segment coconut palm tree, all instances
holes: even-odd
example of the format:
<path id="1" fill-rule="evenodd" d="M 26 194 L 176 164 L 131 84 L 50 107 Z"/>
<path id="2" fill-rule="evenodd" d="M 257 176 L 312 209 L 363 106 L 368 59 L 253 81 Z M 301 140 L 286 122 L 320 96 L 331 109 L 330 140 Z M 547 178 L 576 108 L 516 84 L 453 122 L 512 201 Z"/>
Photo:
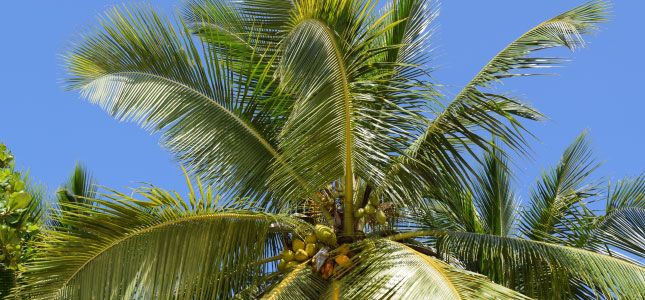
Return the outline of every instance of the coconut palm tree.
<path id="1" fill-rule="evenodd" d="M 541 114 L 511 96 L 490 89 L 503 78 L 533 75 L 532 71 L 561 63 L 562 59 L 533 56 L 534 52 L 561 46 L 573 49 L 583 45 L 582 35 L 593 32 L 597 24 L 606 21 L 608 5 L 602 1 L 586 3 L 536 26 L 499 52 L 454 99 L 446 101 L 428 75 L 432 59 L 429 41 L 437 12 L 434 2 L 423 0 L 393 0 L 377 12 L 373 0 L 246 0 L 233 2 L 189 0 L 181 15 L 171 20 L 147 5 L 113 8 L 99 19 L 99 24 L 77 39 L 65 57 L 68 87 L 120 120 L 134 121 L 153 132 L 162 132 L 162 143 L 199 181 L 186 200 L 175 193 L 149 185 L 126 194 L 110 190 L 94 200 L 63 203 L 57 219 L 61 225 L 45 232 L 38 257 L 30 264 L 15 295 L 25 299 L 184 299 L 239 298 L 293 299 L 472 299 L 610 297 L 641 300 L 645 286 L 645 269 L 632 259 L 600 246 L 609 244 L 619 249 L 638 249 L 628 235 L 617 208 L 613 219 L 593 215 L 582 201 L 595 191 L 582 183 L 590 167 L 586 162 L 583 137 L 569 148 L 558 166 L 543 176 L 521 216 L 510 184 L 506 161 L 511 153 L 526 154 L 527 143 L 520 119 L 540 119 Z M 630 184 L 624 187 L 625 199 L 638 194 Z M 616 239 L 605 239 L 612 229 Z M 474 171 L 481 161 L 484 172 Z"/>

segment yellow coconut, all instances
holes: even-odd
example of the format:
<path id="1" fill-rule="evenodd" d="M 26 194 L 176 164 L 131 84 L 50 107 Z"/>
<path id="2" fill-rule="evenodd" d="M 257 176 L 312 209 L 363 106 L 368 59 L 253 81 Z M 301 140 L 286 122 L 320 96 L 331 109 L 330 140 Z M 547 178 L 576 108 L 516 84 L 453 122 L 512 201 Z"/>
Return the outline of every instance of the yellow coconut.
<path id="1" fill-rule="evenodd" d="M 305 241 L 306 244 L 315 244 L 317 240 L 316 234 L 312 232 L 312 233 L 306 236 Z"/>
<path id="2" fill-rule="evenodd" d="M 294 252 L 297 252 L 299 250 L 303 250 L 305 246 L 305 244 L 302 240 L 298 238 L 294 238 L 292 242 L 292 248 Z"/>
<path id="3" fill-rule="evenodd" d="M 316 253 L 316 244 L 312 244 L 307 244 L 305 248 L 305 252 L 307 253 L 308 257 L 313 257 Z"/>
<path id="4" fill-rule="evenodd" d="M 294 252 L 288 249 L 284 249 L 281 254 L 281 258 L 287 262 L 289 262 L 293 260 L 294 258 Z"/>
<path id="5" fill-rule="evenodd" d="M 303 249 L 301 249 L 296 252 L 294 257 L 296 260 L 301 262 L 306 260 L 308 257 L 307 252 Z"/>
<path id="6" fill-rule="evenodd" d="M 289 262 L 287 262 L 283 259 L 281 259 L 277 267 L 279 271 L 281 271 L 285 269 L 288 263 Z"/>
<path id="7" fill-rule="evenodd" d="M 333 246 L 336 244 L 336 236 L 333 230 L 329 227 L 321 224 L 317 224 L 315 227 L 315 233 L 318 240 L 328 245 Z"/>
<path id="8" fill-rule="evenodd" d="M 339 265 L 341 265 L 346 262 L 350 260 L 348 256 L 346 255 L 340 255 L 334 258 L 335 262 Z"/>

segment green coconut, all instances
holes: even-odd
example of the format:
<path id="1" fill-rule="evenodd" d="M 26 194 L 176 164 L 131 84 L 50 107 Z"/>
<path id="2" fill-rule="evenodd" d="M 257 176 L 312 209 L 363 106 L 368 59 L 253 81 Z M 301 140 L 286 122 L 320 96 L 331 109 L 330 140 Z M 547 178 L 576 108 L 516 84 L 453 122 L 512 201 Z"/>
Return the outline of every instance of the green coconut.
<path id="1" fill-rule="evenodd" d="M 382 225 L 386 223 L 386 217 L 385 213 L 381 210 L 377 210 L 375 214 L 375 218 L 378 224 Z"/>
<path id="2" fill-rule="evenodd" d="M 372 194 L 372 196 L 371 194 L 369 198 L 370 204 L 371 204 L 376 207 L 380 205 L 380 201 L 379 200 L 376 196 Z"/>
<path id="3" fill-rule="evenodd" d="M 315 227 L 315 233 L 318 240 L 328 245 L 333 246 L 336 244 L 336 236 L 333 230 L 329 227 L 321 224 L 317 224 Z"/>
<path id="4" fill-rule="evenodd" d="M 354 216 L 356 218 L 360 218 L 364 216 L 365 210 L 363 208 L 359 208 L 355 211 Z"/>
<path id="5" fill-rule="evenodd" d="M 283 259 L 281 259 L 280 262 L 279 262 L 277 267 L 279 271 L 281 271 L 285 269 L 286 269 L 288 262 Z"/>
<path id="6" fill-rule="evenodd" d="M 375 213 L 375 207 L 373 205 L 369 204 L 367 204 L 364 209 L 366 214 L 371 215 Z"/>

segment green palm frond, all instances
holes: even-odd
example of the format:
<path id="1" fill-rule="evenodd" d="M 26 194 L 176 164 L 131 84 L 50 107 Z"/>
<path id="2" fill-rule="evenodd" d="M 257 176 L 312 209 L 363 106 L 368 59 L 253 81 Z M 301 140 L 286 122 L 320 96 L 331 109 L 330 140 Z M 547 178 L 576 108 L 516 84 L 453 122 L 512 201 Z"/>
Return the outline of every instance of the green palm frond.
<path id="1" fill-rule="evenodd" d="M 599 216 L 597 222 L 593 224 L 593 231 L 590 235 L 590 241 L 598 243 L 602 246 L 609 245 L 636 256 L 642 265 L 645 258 L 645 233 L 643 230 L 645 223 L 645 178 L 644 174 L 637 177 L 630 179 L 627 178 L 614 185 L 610 183 L 608 187 L 606 202 L 607 206 L 605 215 Z M 618 254 L 612 252 L 613 256 Z"/>
<path id="2" fill-rule="evenodd" d="M 400 152 L 411 138 L 413 133 L 419 130 L 422 118 L 418 111 L 412 109 L 416 104 L 409 102 L 420 101 L 421 96 L 409 101 L 403 98 L 384 98 L 377 92 L 391 88 L 380 78 L 391 73 L 390 69 L 370 64 L 370 59 L 379 54 L 369 48 L 370 44 L 398 23 L 389 24 L 381 28 L 378 23 L 369 26 L 365 21 L 373 3 L 369 1 L 331 1 L 304 1 L 298 5 L 298 20 L 283 43 L 279 72 L 285 92 L 295 96 L 293 108 L 282 132 L 281 148 L 289 165 L 316 188 L 342 177 L 346 186 L 353 186 L 354 177 L 361 178 L 376 187 L 385 181 L 385 166 L 392 163 L 390 154 Z M 291 178 L 283 176 L 284 172 L 278 172 L 273 176 L 277 186 L 293 186 Z M 352 189 L 346 189 L 345 199 L 352 199 Z M 346 40 L 348 36 L 354 36 L 350 41 Z M 340 8 L 332 7 L 337 2 Z M 327 23 L 320 21 L 330 19 Z"/>
<path id="3" fill-rule="evenodd" d="M 617 209 L 636 208 L 645 208 L 645 175 L 641 175 L 637 177 L 630 179 L 627 178 L 614 185 L 610 184 L 609 183 L 606 202 L 607 206 L 606 210 L 608 214 Z"/>
<path id="4" fill-rule="evenodd" d="M 509 161 L 499 149 L 492 149 L 484 153 L 483 166 L 476 177 L 475 184 L 473 188 L 474 198 L 477 207 L 480 213 L 481 219 L 484 226 L 485 233 L 495 235 L 507 236 L 512 235 L 517 228 L 519 200 L 512 186 L 512 175 L 509 170 Z"/>
<path id="5" fill-rule="evenodd" d="M 58 220 L 66 230 L 48 230 L 39 247 L 41 255 L 30 263 L 27 271 L 22 274 L 23 284 L 15 291 L 17 297 L 33 299 L 123 299 L 127 298 L 166 299 L 225 298 L 253 284 L 273 268 L 280 243 L 272 223 L 279 222 L 285 228 L 301 236 L 312 230 L 311 225 L 292 218 L 244 209 L 248 203 L 218 203 L 219 197 L 214 197 L 210 189 L 204 190 L 200 185 L 198 192 L 191 194 L 188 202 L 169 192 L 151 186 L 134 191 L 145 200 L 138 200 L 121 193 L 101 196 L 107 200 L 87 199 L 91 204 L 62 203 L 74 210 L 60 210 Z"/>
<path id="6" fill-rule="evenodd" d="M 584 4 L 547 21 L 528 31 L 497 54 L 448 105 L 435 107 L 432 112 L 433 116 L 427 125 L 427 129 L 420 135 L 407 151 L 408 155 L 424 163 L 420 166 L 412 161 L 407 163 L 427 170 L 429 177 L 447 171 L 461 176 L 469 169 L 468 162 L 463 155 L 463 150 L 471 152 L 472 145 L 488 150 L 488 133 L 496 136 L 513 150 L 524 153 L 526 144 L 523 134 L 524 128 L 514 116 L 531 119 L 538 119 L 542 116 L 531 108 L 508 95 L 485 91 L 504 78 L 531 75 L 528 71 L 532 69 L 542 69 L 562 62 L 560 58 L 538 57 L 530 56 L 533 52 L 560 46 L 564 46 L 573 49 L 583 45 L 582 35 L 592 33 L 598 23 L 606 22 L 608 4 L 602 0 Z"/>
<path id="7" fill-rule="evenodd" d="M 306 180 L 311 181 L 313 186 L 321 187 L 337 178 L 344 178 L 349 186 L 353 186 L 353 166 L 354 160 L 352 148 L 353 142 L 350 105 L 352 101 L 349 88 L 346 66 L 332 32 L 321 22 L 314 20 L 308 20 L 299 25 L 291 32 L 284 45 L 284 54 L 280 63 L 280 77 L 289 84 L 290 92 L 296 94 L 297 100 L 283 132 L 281 145 L 290 165 L 295 166 L 296 172 L 301 173 Z M 281 181 L 280 185 L 293 185 L 289 181 L 285 182 L 283 172 L 277 172 L 273 177 Z M 352 189 L 346 189 L 351 194 Z"/>
<path id="8" fill-rule="evenodd" d="M 283 35 L 278 30 L 284 30 L 294 6 L 288 1 L 250 1 L 236 2 L 211 0 L 196 0 L 187 2 L 183 12 L 183 18 L 193 33 L 200 37 L 200 41 L 207 45 L 206 50 L 212 52 L 212 56 L 229 62 L 226 71 L 235 75 L 229 75 L 230 81 L 238 87 L 236 98 L 236 110 L 242 110 L 243 115 L 252 116 L 254 123 L 265 131 L 267 136 L 274 136 L 283 125 L 289 110 L 290 99 L 277 93 L 279 79 L 275 75 L 274 60 Z"/>
<path id="9" fill-rule="evenodd" d="M 595 161 L 587 133 L 583 132 L 565 150 L 558 164 L 547 172 L 543 172 L 540 180 L 530 191 L 528 207 L 524 210 L 520 231 L 529 238 L 536 240 L 544 240 L 555 239 L 559 242 L 566 241 L 568 230 L 567 222 L 576 222 L 571 219 L 580 216 L 577 212 L 580 205 L 585 199 L 596 194 L 598 189 L 597 182 L 588 177 L 601 165 Z"/>
<path id="10" fill-rule="evenodd" d="M 272 53 L 276 50 L 275 46 L 282 38 L 289 25 L 289 21 L 296 8 L 294 1 L 272 0 L 248 0 L 235 2 L 216 0 L 192 0 L 186 1 L 183 13 L 183 18 L 199 36 L 213 47 L 230 50 L 237 48 L 251 50 L 250 48 L 259 47 Z M 224 55 L 244 55 L 239 51 L 223 52 Z"/>
<path id="11" fill-rule="evenodd" d="M 168 19 L 147 6 L 129 8 L 113 8 L 99 19 L 100 26 L 78 40 L 65 57 L 65 65 L 71 77 L 67 79 L 69 89 L 80 90 L 83 97 L 99 105 L 119 120 L 135 121 L 153 132 L 163 131 L 162 144 L 192 171 L 210 182 L 222 180 L 221 184 L 229 188 L 236 187 L 240 195 L 261 196 L 266 193 L 265 184 L 269 167 L 273 160 L 279 160 L 279 154 L 275 147 L 274 137 L 260 126 L 263 121 L 254 120 L 254 110 L 246 107 L 261 98 L 256 95 L 260 89 L 244 89 L 249 85 L 259 82 L 240 82 L 233 72 L 228 72 L 233 64 L 244 63 L 229 60 L 210 51 L 200 51 L 191 38 L 189 30 L 183 22 L 178 29 L 173 27 Z"/>
<path id="12" fill-rule="evenodd" d="M 98 190 L 94 177 L 84 164 L 77 162 L 71 174 L 56 192 L 56 201 L 53 205 L 54 211 L 50 212 L 57 216 L 48 218 L 49 225 L 53 227 L 60 228 L 64 227 L 57 219 L 62 216 L 56 211 L 65 210 L 73 210 L 73 206 L 80 204 L 89 205 L 92 203 L 86 199 L 96 198 Z M 65 205 L 67 204 L 75 204 L 73 205 Z"/>
<path id="13" fill-rule="evenodd" d="M 403 244 L 386 240 L 372 240 L 363 242 L 357 249 L 359 253 L 349 262 L 347 268 L 352 268 L 348 273 L 339 272 L 337 287 L 328 291 L 328 296 L 323 299 L 476 299 L 529 299 L 516 292 L 488 281 L 485 277 L 477 274 L 457 269 L 433 257 L 427 256 Z M 340 298 L 329 297 L 333 293 L 339 294 Z"/>
<path id="14" fill-rule="evenodd" d="M 445 174 L 435 180 L 435 188 L 430 189 L 425 197 L 427 199 L 423 203 L 413 206 L 408 215 L 408 221 L 416 226 L 424 227 L 451 228 L 472 232 L 484 232 L 485 225 L 476 205 L 473 192 L 464 187 L 463 183 L 451 176 Z M 434 214 L 438 214 L 439 220 L 446 220 L 445 225 L 449 225 L 450 227 L 437 226 L 427 221 L 431 221 Z M 436 206 L 445 208 L 435 211 Z"/>
<path id="15" fill-rule="evenodd" d="M 95 179 L 93 175 L 84 164 L 77 162 L 72 173 L 61 187 L 56 196 L 59 203 L 72 203 L 76 204 L 81 203 L 87 203 L 86 198 L 96 198 L 98 187 Z"/>
<path id="16" fill-rule="evenodd" d="M 645 209 L 641 208 L 628 208 L 624 209 L 619 209 L 613 212 L 604 219 L 598 226 L 599 230 L 595 235 L 596 238 L 607 244 L 637 256 L 642 264 L 645 259 Z"/>
<path id="17" fill-rule="evenodd" d="M 46 187 L 34 181 L 34 179 L 30 176 L 30 172 L 28 170 L 23 172 L 18 172 L 20 180 L 24 181 L 27 192 L 31 195 L 31 200 L 26 208 L 25 212 L 22 213 L 24 220 L 36 224 L 40 224 L 45 221 L 46 213 L 49 206 L 45 200 L 46 196 Z"/>
<path id="18" fill-rule="evenodd" d="M 618 297 L 620 299 L 642 299 L 645 295 L 645 268 L 621 259 L 578 248 L 537 241 L 515 238 L 473 233 L 438 230 L 428 230 L 395 235 L 391 239 L 395 240 L 420 236 L 443 237 L 440 252 L 453 255 L 466 262 L 474 262 L 487 259 L 497 263 L 497 268 L 505 275 L 504 284 L 524 293 L 530 296 L 537 296 L 548 299 L 563 298 L 570 292 L 570 279 L 576 279 L 608 298 Z"/>
<path id="19" fill-rule="evenodd" d="M 376 46 L 388 48 L 385 53 L 376 57 L 376 61 L 383 64 L 392 63 L 394 68 L 393 81 L 397 79 L 418 79 L 422 76 L 427 75 L 425 65 L 431 61 L 430 40 L 434 31 L 431 26 L 438 15 L 438 5 L 435 1 L 429 0 L 393 0 L 386 3 L 379 14 L 386 17 L 383 27 L 389 24 L 397 24 L 392 27 L 381 37 L 377 39 Z"/>

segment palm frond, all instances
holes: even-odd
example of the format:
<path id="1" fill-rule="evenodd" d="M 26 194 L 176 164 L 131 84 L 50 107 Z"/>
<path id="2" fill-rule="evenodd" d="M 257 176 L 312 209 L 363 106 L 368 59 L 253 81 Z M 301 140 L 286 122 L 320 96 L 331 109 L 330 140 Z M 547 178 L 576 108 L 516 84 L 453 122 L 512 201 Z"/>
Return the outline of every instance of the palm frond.
<path id="1" fill-rule="evenodd" d="M 34 181 L 30 174 L 29 170 L 26 171 L 22 171 L 16 172 L 21 180 L 25 182 L 25 187 L 27 191 L 31 196 L 31 200 L 23 213 L 23 220 L 35 224 L 42 224 L 45 220 L 46 212 L 49 207 L 45 199 L 46 195 L 46 186 Z"/>
<path id="2" fill-rule="evenodd" d="M 281 61 L 280 77 L 291 86 L 298 99 L 285 128 L 281 145 L 290 165 L 296 166 L 296 172 L 301 174 L 316 187 L 321 187 L 337 178 L 344 178 L 348 186 L 353 186 L 353 167 L 354 163 L 351 115 L 351 98 L 347 73 L 347 67 L 332 32 L 322 22 L 311 20 L 299 24 L 290 34 L 284 46 L 284 54 Z M 352 188 L 347 188 L 348 199 L 352 199 Z M 283 174 L 279 173 L 273 178 L 283 178 Z"/>
<path id="3" fill-rule="evenodd" d="M 95 179 L 93 175 L 84 164 L 77 162 L 72 173 L 62 185 L 56 196 L 59 203 L 88 203 L 84 200 L 87 198 L 96 198 L 98 187 Z"/>
<path id="4" fill-rule="evenodd" d="M 238 88 L 236 99 L 236 110 L 240 110 L 242 115 L 251 116 L 257 126 L 265 131 L 267 136 L 275 136 L 283 125 L 289 110 L 290 99 L 279 94 L 277 90 L 279 80 L 275 75 L 274 61 L 280 42 L 284 37 L 284 32 L 293 9 L 293 4 L 288 1 L 244 1 L 236 2 L 213 0 L 194 0 L 187 2 L 183 12 L 183 18 L 193 33 L 200 37 L 200 41 L 207 45 L 205 51 L 212 52 L 211 56 L 227 61 L 227 72 L 235 75 L 227 75 Z"/>
<path id="5" fill-rule="evenodd" d="M 420 236 L 443 237 L 440 250 L 442 253 L 454 255 L 465 262 L 472 262 L 484 259 L 496 262 L 499 269 L 505 276 L 504 285 L 511 287 L 528 295 L 551 299 L 564 298 L 570 293 L 569 285 L 571 279 L 576 279 L 605 297 L 610 298 L 617 297 L 621 299 L 640 299 L 645 296 L 645 268 L 621 259 L 578 248 L 531 240 L 474 233 L 437 230 L 428 230 L 416 232 L 399 234 L 391 238 L 395 240 Z"/>
<path id="6" fill-rule="evenodd" d="M 609 182 L 606 202 L 607 206 L 606 211 L 609 215 L 613 210 L 631 208 L 645 208 L 645 174 L 643 174 L 633 179 L 625 178 L 618 183 L 613 185 Z"/>
<path id="7" fill-rule="evenodd" d="M 401 243 L 381 239 L 365 241 L 355 250 L 360 251 L 349 263 L 348 270 L 342 271 L 343 265 L 339 267 L 337 287 L 328 291 L 328 296 L 323 299 L 336 299 L 329 296 L 334 292 L 344 299 L 513 299 L 529 299 L 516 292 L 488 281 L 485 277 L 477 274 L 457 269 L 433 257 L 427 256 Z"/>
<path id="8" fill-rule="evenodd" d="M 430 189 L 425 196 L 423 202 L 412 206 L 407 215 L 407 221 L 414 226 L 422 228 L 427 227 L 448 229 L 452 227 L 455 230 L 483 233 L 486 224 L 484 223 L 476 205 L 475 196 L 472 191 L 465 187 L 462 182 L 444 173 L 443 176 L 435 178 L 434 188 Z M 434 224 L 433 218 L 443 223 Z M 401 230 L 409 230 L 402 227 Z M 442 208 L 437 211 L 436 208 Z"/>
<path id="9" fill-rule="evenodd" d="M 616 210 L 607 216 L 598 226 L 598 231 L 594 236 L 601 241 L 638 257 L 642 265 L 645 260 L 645 209 L 641 208 L 626 208 Z"/>
<path id="10" fill-rule="evenodd" d="M 430 62 L 431 58 L 430 40 L 435 30 L 431 26 L 438 15 L 438 3 L 432 0 L 393 0 L 386 3 L 379 14 L 386 17 L 383 27 L 389 24 L 397 24 L 392 27 L 380 38 L 376 42 L 376 47 L 383 47 L 389 49 L 383 54 L 374 59 L 379 63 L 398 63 L 392 65 L 395 67 L 393 79 L 418 79 L 422 76 L 427 75 L 427 68 L 426 64 Z"/>
<path id="11" fill-rule="evenodd" d="M 380 30 L 377 24 L 365 29 L 366 12 L 371 8 L 372 2 L 342 1 L 338 10 L 332 5 L 335 1 L 302 1 L 298 17 L 303 20 L 293 27 L 283 45 L 279 73 L 284 90 L 295 98 L 293 108 L 283 130 L 281 145 L 286 161 L 313 186 L 319 188 L 341 177 L 347 186 L 353 186 L 354 177 L 360 178 L 377 187 L 385 179 L 384 167 L 391 163 L 391 153 L 401 152 L 422 120 L 421 115 L 411 109 L 414 105 L 397 98 L 382 98 L 377 92 L 381 88 L 389 88 L 379 78 L 390 72 L 370 64 L 370 58 L 375 56 L 367 46 L 396 23 Z M 273 176 L 278 186 L 293 186 L 281 171 Z M 346 5 L 354 5 L 361 14 L 351 15 Z M 359 34 L 350 42 L 344 42 L 345 37 L 353 32 Z M 352 199 L 352 189 L 346 189 L 346 199 Z M 342 32 L 333 26 L 348 26 Z M 331 23 L 323 23 L 318 17 L 324 20 L 332 18 Z M 347 25 L 338 20 L 349 17 Z"/>
<path id="12" fill-rule="evenodd" d="M 557 239 L 565 242 L 567 233 L 567 218 L 574 218 L 579 215 L 576 210 L 585 199 L 596 194 L 598 187 L 596 182 L 588 177 L 601 165 L 593 158 L 593 152 L 586 132 L 582 132 L 565 150 L 558 164 L 547 172 L 543 172 L 540 180 L 530 191 L 528 207 L 524 210 L 520 231 L 530 239 L 539 240 Z"/>
<path id="13" fill-rule="evenodd" d="M 229 189 L 236 188 L 241 196 L 259 197 L 266 193 L 266 179 L 270 164 L 275 160 L 280 160 L 273 136 L 261 126 L 265 122 L 254 119 L 254 109 L 245 108 L 262 97 L 257 96 L 260 90 L 258 81 L 239 82 L 232 72 L 228 72 L 234 62 L 211 51 L 202 51 L 193 43 L 188 26 L 180 22 L 180 28 L 174 28 L 167 17 L 159 14 L 149 6 L 112 8 L 99 21 L 100 25 L 74 43 L 63 60 L 70 76 L 67 80 L 69 90 L 80 90 L 83 97 L 99 105 L 119 120 L 137 121 L 143 127 L 153 132 L 163 131 L 162 144 L 193 172 L 211 183 L 222 180 L 221 184 Z M 245 89 L 251 85 L 258 88 Z"/>
<path id="14" fill-rule="evenodd" d="M 91 203 L 63 203 L 71 210 L 60 210 L 58 220 L 66 230 L 48 230 L 39 247 L 41 255 L 34 259 L 22 276 L 23 283 L 14 293 L 21 299 L 105 299 L 164 299 L 227 298 L 263 277 L 272 269 L 279 245 L 277 234 L 271 227 L 272 223 L 279 222 L 287 229 L 301 236 L 312 230 L 311 225 L 289 217 L 246 210 L 247 202 L 218 203 L 219 197 L 215 197 L 210 189 L 204 190 L 200 183 L 199 192 L 189 195 L 189 201 L 185 201 L 173 193 L 153 187 L 145 187 L 134 191 L 143 201 L 121 193 L 101 196 L 106 200 L 88 199 Z"/>
<path id="15" fill-rule="evenodd" d="M 97 197 L 98 187 L 92 174 L 82 162 L 77 162 L 72 172 L 63 184 L 63 185 L 58 188 L 55 195 L 56 202 L 52 205 L 55 210 L 49 213 L 56 215 L 57 216 L 48 218 L 49 225 L 52 227 L 60 228 L 64 227 L 56 220 L 62 216 L 56 212 L 62 210 L 69 210 L 72 206 L 64 204 L 79 204 L 90 205 L 91 201 L 86 200 Z"/>
<path id="16" fill-rule="evenodd" d="M 560 58 L 538 57 L 529 56 L 536 51 L 561 46 L 572 49 L 584 45 L 581 35 L 592 33 L 597 23 L 606 22 L 608 5 L 603 0 L 584 4 L 547 21 L 530 30 L 505 48 L 490 61 L 448 105 L 435 107 L 432 112 L 433 116 L 426 129 L 407 150 L 408 155 L 423 163 L 409 162 L 405 163 L 421 168 L 429 181 L 436 174 L 448 172 L 461 176 L 467 171 L 471 171 L 462 151 L 473 153 L 473 145 L 484 150 L 488 149 L 488 135 L 496 136 L 513 150 L 525 153 L 526 141 L 523 135 L 525 130 L 516 117 L 538 119 L 542 116 L 531 108 L 508 95 L 489 92 L 484 89 L 491 89 L 494 83 L 504 78 L 531 75 L 526 70 L 533 69 L 542 69 L 561 62 Z"/>
<path id="17" fill-rule="evenodd" d="M 508 160 L 500 150 L 496 149 L 492 149 L 489 151 L 485 152 L 483 160 L 484 164 L 476 177 L 475 184 L 473 188 L 475 202 L 478 209 L 487 234 L 506 236 L 513 235 L 517 227 L 519 202 L 512 185 L 512 174 L 510 173 Z"/>

